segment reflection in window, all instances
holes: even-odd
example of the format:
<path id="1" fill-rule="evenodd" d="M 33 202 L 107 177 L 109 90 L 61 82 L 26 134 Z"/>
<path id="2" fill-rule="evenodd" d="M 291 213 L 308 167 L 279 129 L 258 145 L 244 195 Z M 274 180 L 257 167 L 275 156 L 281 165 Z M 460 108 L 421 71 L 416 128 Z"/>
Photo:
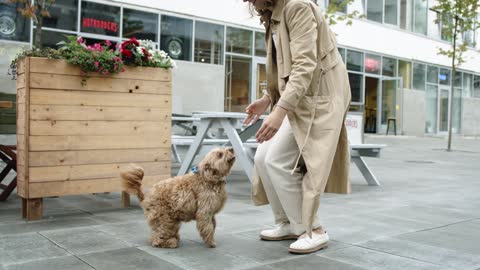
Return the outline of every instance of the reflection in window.
<path id="1" fill-rule="evenodd" d="M 413 0 L 400 0 L 400 27 L 403 29 L 408 31 L 412 31 L 413 14 L 412 1 Z"/>
<path id="2" fill-rule="evenodd" d="M 169 16 L 162 15 L 161 22 L 161 37 L 160 48 L 169 54 L 169 56 L 176 60 L 182 60 L 191 61 L 191 49 L 193 29 L 193 21 L 186 19 Z"/>
<path id="3" fill-rule="evenodd" d="M 367 73 L 378 74 L 379 76 L 381 69 L 381 56 L 369 54 L 366 54 L 365 57 L 365 72 Z"/>
<path id="4" fill-rule="evenodd" d="M 82 1 L 81 10 L 81 31 L 83 32 L 103 35 L 114 36 L 119 36 L 119 32 L 120 28 L 119 26 L 120 20 L 120 7 L 116 6 L 107 5 L 85 1 Z"/>
<path id="5" fill-rule="evenodd" d="M 436 133 L 437 131 L 437 127 L 438 105 L 438 86 L 436 85 L 429 85 L 431 84 L 427 85 L 426 94 L 426 104 L 425 127 L 425 132 L 428 133 Z"/>
<path id="6" fill-rule="evenodd" d="M 30 20 L 21 15 L 21 13 L 16 11 L 17 9 L 23 7 L 23 4 L 19 3 L 14 4 L 6 3 L 6 1 L 0 1 L 0 39 L 26 42 L 30 42 Z"/>
<path id="7" fill-rule="evenodd" d="M 343 13 L 347 13 L 347 1 L 345 0 L 330 0 L 328 1 L 329 5 L 333 5 L 337 8 L 337 12 Z"/>
<path id="8" fill-rule="evenodd" d="M 383 17 L 383 0 L 368 0 L 367 5 L 367 19 L 370 20 L 382 23 Z"/>
<path id="9" fill-rule="evenodd" d="M 418 90 L 425 90 L 426 74 L 426 67 L 424 64 L 414 63 L 413 66 L 413 89 Z"/>
<path id="10" fill-rule="evenodd" d="M 473 84 L 473 75 L 471 74 L 464 73 L 463 76 L 463 97 L 470 97 L 472 96 Z"/>
<path id="11" fill-rule="evenodd" d="M 439 83 L 445 85 L 450 85 L 451 75 L 451 71 L 447 69 L 441 68 L 439 74 Z"/>
<path id="12" fill-rule="evenodd" d="M 127 9 L 125 8 L 123 12 L 123 38 L 130 38 L 134 37 L 138 39 L 146 39 L 151 40 L 157 42 L 158 28 L 158 15 L 154 13 L 150 13 L 131 9 Z"/>
<path id="13" fill-rule="evenodd" d="M 241 57 L 236 56 L 228 55 L 226 59 L 226 65 L 225 65 L 227 77 L 225 83 L 226 83 L 225 92 L 225 110 L 232 112 L 244 112 L 250 101 L 250 85 L 251 63 L 251 58 Z"/>
<path id="14" fill-rule="evenodd" d="M 398 65 L 398 75 L 403 78 L 404 88 L 411 89 L 412 85 L 411 84 L 412 81 L 411 76 L 412 71 L 411 68 L 411 62 L 403 61 L 404 60 L 399 60 Z"/>
<path id="15" fill-rule="evenodd" d="M 473 87 L 473 95 L 471 96 L 478 98 L 480 98 L 480 76 L 474 76 Z"/>
<path id="16" fill-rule="evenodd" d="M 438 78 L 439 78 L 438 74 L 439 70 L 438 67 L 432 66 L 428 66 L 427 71 L 427 81 L 428 83 L 432 83 L 437 84 L 438 82 Z"/>
<path id="17" fill-rule="evenodd" d="M 53 28 L 66 30 L 77 31 L 78 6 L 78 0 L 56 0 L 49 10 L 50 16 L 44 18 L 43 22 L 43 26 Z"/>
<path id="18" fill-rule="evenodd" d="M 227 27 L 226 51 L 233 53 L 245 54 L 250 55 L 251 53 L 252 39 L 252 31 L 237 28 Z"/>
<path id="19" fill-rule="evenodd" d="M 460 88 L 455 88 L 454 91 L 453 105 L 452 114 L 453 112 L 452 121 L 452 132 L 455 133 L 460 133 L 461 128 L 461 124 L 462 104 L 462 89 Z"/>
<path id="20" fill-rule="evenodd" d="M 439 13 L 435 11 L 431 10 L 428 10 L 428 36 L 433 38 L 440 39 L 441 37 L 441 33 L 440 24 L 436 22 L 439 20 Z M 434 5 L 434 0 L 430 0 L 429 3 L 430 7 Z"/>
<path id="21" fill-rule="evenodd" d="M 344 63 L 345 63 L 345 54 L 346 50 L 343 48 L 338 48 L 338 50 Z"/>
<path id="22" fill-rule="evenodd" d="M 349 50 L 347 50 L 347 69 L 353 71 L 363 71 L 363 53 L 361 52 Z"/>
<path id="23" fill-rule="evenodd" d="M 385 0 L 385 17 L 384 22 L 387 24 L 397 25 L 398 23 L 398 1 L 396 0 Z"/>
<path id="24" fill-rule="evenodd" d="M 194 62 L 217 64 L 223 64 L 223 50 L 224 28 L 223 26 L 209 23 L 201 22 L 197 21 L 195 25 L 195 55 Z"/>
<path id="25" fill-rule="evenodd" d="M 66 35 L 69 35 L 61 32 L 57 32 L 45 30 L 42 29 L 42 37 L 41 39 L 42 47 L 47 47 L 57 49 L 59 46 L 57 44 L 62 41 L 67 41 Z M 33 37 L 33 43 L 35 43 L 35 34 Z"/>
<path id="26" fill-rule="evenodd" d="M 396 75 L 396 63 L 397 63 L 396 59 L 385 57 L 383 57 L 383 61 L 382 66 L 383 74 L 381 75 L 386 76 L 395 77 Z"/>
<path id="27" fill-rule="evenodd" d="M 265 57 L 267 53 L 266 52 L 265 33 L 257 32 L 255 32 L 255 56 L 261 56 Z"/>
<path id="28" fill-rule="evenodd" d="M 427 32 L 427 10 L 428 12 L 427 5 L 427 1 L 425 0 L 414 0 L 414 9 L 415 7 L 414 14 L 414 31 L 418 33 L 425 34 L 426 36 Z"/>
<path id="29" fill-rule="evenodd" d="M 462 85 L 462 72 L 456 71 L 455 73 L 454 86 L 456 87 L 460 87 L 461 89 Z"/>
<path id="30" fill-rule="evenodd" d="M 352 102 L 361 102 L 362 100 L 362 93 L 363 79 L 363 75 L 360 74 L 348 73 L 349 81 L 351 89 L 351 98 Z"/>

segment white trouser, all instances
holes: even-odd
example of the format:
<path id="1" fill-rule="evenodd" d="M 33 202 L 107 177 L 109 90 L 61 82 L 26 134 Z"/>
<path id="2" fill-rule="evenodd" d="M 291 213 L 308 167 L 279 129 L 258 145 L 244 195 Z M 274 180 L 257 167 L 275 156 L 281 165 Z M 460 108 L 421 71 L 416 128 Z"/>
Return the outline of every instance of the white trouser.
<path id="1" fill-rule="evenodd" d="M 292 128 L 286 116 L 281 127 L 272 139 L 259 145 L 255 155 L 255 164 L 258 175 L 261 179 L 264 188 L 274 214 L 276 225 L 285 222 L 290 223 L 293 233 L 298 235 L 302 234 L 306 231 L 306 227 L 302 223 L 302 182 L 303 174 L 297 170 L 292 176 L 291 172 L 299 152 L 299 148 L 295 140 Z M 321 227 L 317 217 L 313 224 L 313 229 Z"/>

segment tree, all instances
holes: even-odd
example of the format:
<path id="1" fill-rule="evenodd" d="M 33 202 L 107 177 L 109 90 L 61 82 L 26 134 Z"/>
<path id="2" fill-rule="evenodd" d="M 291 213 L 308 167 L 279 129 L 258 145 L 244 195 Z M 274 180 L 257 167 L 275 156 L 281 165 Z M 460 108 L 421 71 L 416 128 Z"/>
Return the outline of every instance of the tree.
<path id="1" fill-rule="evenodd" d="M 448 140 L 447 151 L 451 151 L 452 136 L 454 88 L 456 71 L 457 67 L 464 63 L 463 53 L 468 50 L 468 45 L 473 45 L 474 48 L 476 44 L 468 44 L 469 40 L 465 38 L 461 38 L 466 36 L 466 34 L 471 33 L 480 28 L 480 23 L 476 21 L 477 19 L 478 9 L 480 0 L 437 0 L 438 4 L 430 9 L 437 12 L 438 16 L 434 23 L 441 25 L 442 37 L 452 42 L 451 48 L 447 49 L 439 48 L 438 54 L 446 56 L 452 60 L 451 63 L 452 74 L 451 79 L 450 104 L 448 134 Z"/>
<path id="2" fill-rule="evenodd" d="M 326 20 L 328 21 L 329 25 L 334 25 L 338 22 L 345 21 L 347 25 L 352 25 L 353 21 L 352 20 L 356 18 L 363 18 L 366 16 L 357 10 L 349 13 L 347 11 L 347 7 L 352 4 L 356 0 L 329 0 L 325 15 Z"/>
<path id="3" fill-rule="evenodd" d="M 15 4 L 16 3 L 22 3 L 24 7 L 19 7 L 18 10 L 24 17 L 29 18 L 33 21 L 36 27 L 34 35 L 35 39 L 34 46 L 36 48 L 41 48 L 41 42 L 43 22 L 44 18 L 50 17 L 49 9 L 55 2 L 55 0 L 9 0 L 9 3 Z"/>

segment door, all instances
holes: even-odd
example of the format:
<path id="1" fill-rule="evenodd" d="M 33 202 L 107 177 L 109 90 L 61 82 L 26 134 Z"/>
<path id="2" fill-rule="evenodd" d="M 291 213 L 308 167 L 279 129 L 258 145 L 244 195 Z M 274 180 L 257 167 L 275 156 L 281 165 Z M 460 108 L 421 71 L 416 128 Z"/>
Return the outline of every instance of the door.
<path id="1" fill-rule="evenodd" d="M 251 99 L 251 73 L 252 59 L 250 58 L 233 55 L 227 55 L 225 66 L 225 77 L 226 75 L 225 84 L 225 91 L 224 110 L 228 112 L 244 112 Z"/>
<path id="2" fill-rule="evenodd" d="M 439 117 L 439 130 L 438 128 L 439 133 L 444 133 L 448 132 L 449 122 L 450 101 L 449 103 L 450 95 L 450 89 L 447 87 L 440 87 L 439 92 L 439 103 L 438 107 Z"/>
<path id="3" fill-rule="evenodd" d="M 379 93 L 378 106 L 377 127 L 378 125 L 377 133 L 385 133 L 387 129 L 388 119 L 395 119 L 395 122 L 398 128 L 399 126 L 399 120 L 397 116 L 397 91 L 398 87 L 401 87 L 402 82 L 400 78 L 381 78 Z M 391 124 L 390 130 L 393 130 L 393 123 L 389 123 Z"/>
<path id="4" fill-rule="evenodd" d="M 266 92 L 267 86 L 267 82 L 266 65 L 265 58 L 255 58 L 253 62 L 253 66 L 252 85 L 253 92 L 251 102 L 262 97 L 263 95 L 263 90 L 265 90 Z"/>

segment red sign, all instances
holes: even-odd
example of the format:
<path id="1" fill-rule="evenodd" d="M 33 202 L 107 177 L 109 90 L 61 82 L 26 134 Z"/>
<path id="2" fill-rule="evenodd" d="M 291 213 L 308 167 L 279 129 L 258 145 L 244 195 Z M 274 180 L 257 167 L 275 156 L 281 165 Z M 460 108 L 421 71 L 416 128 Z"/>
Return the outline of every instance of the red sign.
<path id="1" fill-rule="evenodd" d="M 100 20 L 95 19 L 91 18 L 83 18 L 82 21 L 82 27 L 87 28 L 91 28 L 104 29 L 108 31 L 114 32 L 118 32 L 118 24 L 115 22 Z"/>
<path id="2" fill-rule="evenodd" d="M 373 72 L 379 70 L 380 66 L 380 62 L 378 60 L 370 58 L 366 58 L 365 61 L 365 67 L 366 71 L 370 71 Z"/>

